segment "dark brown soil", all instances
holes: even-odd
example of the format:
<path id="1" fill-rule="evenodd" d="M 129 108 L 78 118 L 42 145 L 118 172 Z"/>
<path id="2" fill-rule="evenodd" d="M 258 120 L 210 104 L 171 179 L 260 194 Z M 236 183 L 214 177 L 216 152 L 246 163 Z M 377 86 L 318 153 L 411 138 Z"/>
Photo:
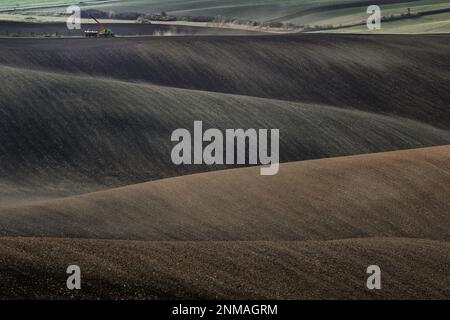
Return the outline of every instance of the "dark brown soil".
<path id="1" fill-rule="evenodd" d="M 289 242 L 152 242 L 59 239 L 1 238 L 0 243 L 0 272 L 1 276 L 0 298 L 15 299 L 29 298 L 34 299 L 448 299 L 450 292 L 449 274 L 450 246 L 449 242 L 393 238 L 387 239 L 371 238 L 333 241 Z M 73 263 L 81 267 L 81 291 L 70 291 L 66 289 L 67 267 Z M 374 264 L 379 265 L 382 271 L 382 290 L 367 290 L 367 267 Z"/>

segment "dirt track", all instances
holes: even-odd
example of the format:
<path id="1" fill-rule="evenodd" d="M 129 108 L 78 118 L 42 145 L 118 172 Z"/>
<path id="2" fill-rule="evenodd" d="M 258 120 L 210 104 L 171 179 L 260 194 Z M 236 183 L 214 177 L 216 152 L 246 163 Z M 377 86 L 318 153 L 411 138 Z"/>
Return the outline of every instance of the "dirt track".
<path id="1" fill-rule="evenodd" d="M 184 36 L 201 35 L 205 36 L 220 35 L 254 35 L 259 33 L 252 31 L 217 28 L 210 28 L 191 26 L 156 24 L 118 23 L 109 25 L 116 35 L 121 36 Z M 0 21 L 0 37 L 5 36 L 27 37 L 38 36 L 69 36 L 73 37 L 80 36 L 85 36 L 82 30 L 68 30 L 65 23 L 40 23 L 31 22 L 27 23 Z M 83 24 L 83 30 L 98 30 L 98 26 L 92 23 L 88 24 Z"/>

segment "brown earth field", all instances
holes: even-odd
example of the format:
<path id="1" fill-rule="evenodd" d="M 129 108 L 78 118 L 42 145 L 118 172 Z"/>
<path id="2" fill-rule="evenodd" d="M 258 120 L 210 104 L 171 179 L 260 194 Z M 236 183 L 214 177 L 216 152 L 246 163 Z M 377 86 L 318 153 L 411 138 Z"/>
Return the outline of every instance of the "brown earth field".
<path id="1" fill-rule="evenodd" d="M 325 240 L 372 237 L 387 237 L 420 238 L 444 241 L 450 241 L 450 204 L 448 200 L 448 186 L 450 182 L 450 146 L 436 147 L 356 156 L 283 163 L 278 174 L 270 177 L 260 176 L 258 167 L 219 171 L 160 180 L 77 196 L 0 208 L 0 236 L 16 236 L 151 240 L 156 241 L 183 240 L 211 241 L 216 240 L 252 241 Z"/>
<path id="2" fill-rule="evenodd" d="M 449 272 L 450 246 L 448 242 L 417 239 L 387 238 L 373 238 L 320 241 L 219 241 L 198 242 L 182 241 L 121 241 L 38 238 L 0 238 L 0 271 L 2 275 L 1 299 L 15 299 L 194 299 L 448 299 L 450 292 Z M 375 262 L 383 269 L 382 290 L 366 290 L 366 268 Z M 75 292 L 66 290 L 66 267 L 75 263 L 82 269 L 82 289 Z"/>
<path id="3" fill-rule="evenodd" d="M 0 282 L 0 299 L 166 299 L 172 298 L 213 299 L 450 299 L 450 108 L 450 35 L 346 35 L 304 34 L 300 35 L 210 36 L 186 36 L 98 39 L 0 39 Z M 194 120 L 202 120 L 204 128 L 280 129 L 280 172 L 274 176 L 260 176 L 260 167 L 191 165 L 177 166 L 171 162 L 171 133 L 179 127 L 192 131 Z M 69 291 L 66 287 L 66 268 L 73 263 L 82 268 L 82 291 Z M 375 264 L 382 269 L 382 290 L 367 290 L 367 266 Z"/>
<path id="4" fill-rule="evenodd" d="M 280 175 L 269 183 L 257 175 L 256 168 L 229 170 L 170 179 L 36 205 L 13 212 L 6 210 L 0 216 L 3 234 L 17 236 L 0 238 L 0 272 L 2 279 L 0 297 L 10 299 L 19 298 L 50 299 L 68 298 L 83 299 L 176 299 L 180 298 L 203 299 L 449 299 L 450 218 L 447 188 L 450 178 L 450 146 L 378 154 L 308 161 L 282 165 Z M 79 265 L 83 270 L 83 289 L 75 293 L 65 290 L 65 268 L 73 263 Z M 374 263 L 383 270 L 383 290 L 372 292 L 365 287 L 365 268 Z M 143 238 L 151 241 L 135 241 L 128 238 Z M 119 240 L 87 239 L 99 237 Z"/>

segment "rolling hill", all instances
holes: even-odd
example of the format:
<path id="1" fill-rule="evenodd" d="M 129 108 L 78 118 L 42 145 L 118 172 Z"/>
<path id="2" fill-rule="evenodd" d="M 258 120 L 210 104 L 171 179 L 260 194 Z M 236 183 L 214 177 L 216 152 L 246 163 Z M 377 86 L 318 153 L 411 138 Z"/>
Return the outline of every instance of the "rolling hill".
<path id="1" fill-rule="evenodd" d="M 1 299 L 147 299 L 215 299 L 219 298 L 242 299 L 449 299 L 450 205 L 447 189 L 450 184 L 449 36 L 387 36 L 309 34 L 288 36 L 132 38 L 100 39 L 0 39 L 0 251 Z M 179 128 L 192 129 L 194 120 L 202 120 L 205 128 L 280 128 L 280 174 L 260 177 L 259 167 L 175 166 L 170 160 L 172 130 Z M 66 291 L 66 267 L 75 263 L 82 268 L 82 291 Z M 378 264 L 383 271 L 381 291 L 368 291 L 366 285 L 366 266 Z"/>
<path id="2" fill-rule="evenodd" d="M 297 162 L 282 165 L 278 175 L 270 177 L 260 176 L 257 168 L 251 168 L 221 171 L 162 180 L 69 198 L 24 205 L 17 203 L 13 206 L 0 209 L 0 236 L 24 236 L 151 240 L 156 241 L 179 240 L 190 241 L 245 240 L 250 241 L 323 240 L 370 237 L 389 237 L 420 238 L 449 241 L 450 237 L 449 205 L 446 187 L 450 182 L 450 146 L 445 146 L 387 153 Z"/>
<path id="3" fill-rule="evenodd" d="M 78 39 L 56 40 L 0 40 L 1 47 L 0 64 L 24 69 L 102 77 L 182 88 L 244 95 L 357 109 L 370 112 L 395 115 L 417 120 L 448 130 L 450 121 L 447 103 L 450 99 L 449 56 L 450 38 L 446 36 L 417 36 L 315 35 L 237 37 L 180 37 L 144 39 L 113 39 L 109 41 L 87 41 Z"/>
<path id="4" fill-rule="evenodd" d="M 16 212 L 1 211 L 2 235 L 7 227 L 10 233 L 27 237 L 0 237 L 0 271 L 2 275 L 1 298 L 14 299 L 187 299 L 447 299 L 449 295 L 448 269 L 449 253 L 449 225 L 446 187 L 450 180 L 449 156 L 449 146 L 397 152 L 310 161 L 283 165 L 282 174 L 271 184 L 262 181 L 252 168 L 174 178 L 125 188 L 35 205 Z M 75 239 L 70 236 L 132 238 L 140 228 L 147 239 L 220 239 L 225 236 L 228 241 L 151 241 Z M 81 266 L 83 273 L 82 290 L 75 292 L 64 289 L 67 265 L 75 264 Z M 368 291 L 365 285 L 367 265 L 378 264 L 383 270 L 382 291 Z M 249 241 L 233 241 L 239 233 Z M 219 200 L 224 211 L 217 210 Z M 314 239 L 303 241 L 293 239 Z"/>
<path id="5" fill-rule="evenodd" d="M 194 120 L 202 120 L 205 128 L 276 128 L 281 130 L 280 150 L 282 162 L 330 157 L 450 144 L 450 132 L 424 123 L 395 116 L 388 116 L 348 109 L 277 100 L 132 83 L 103 78 L 95 78 L 6 67 L 0 67 L 0 78 L 3 84 L 0 90 L 0 173 L 2 178 L 0 192 L 3 207 L 12 202 L 73 195 L 179 175 L 225 168 L 221 166 L 192 165 L 177 166 L 172 163 L 170 156 L 174 143 L 169 140 L 174 129 L 181 128 L 192 130 Z"/>

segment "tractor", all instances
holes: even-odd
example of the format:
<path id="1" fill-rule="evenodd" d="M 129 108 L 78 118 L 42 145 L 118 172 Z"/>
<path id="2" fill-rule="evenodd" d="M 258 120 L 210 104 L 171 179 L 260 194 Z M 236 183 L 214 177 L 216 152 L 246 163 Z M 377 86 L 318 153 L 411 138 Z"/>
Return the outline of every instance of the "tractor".
<path id="1" fill-rule="evenodd" d="M 109 29 L 107 28 L 95 18 L 93 16 L 89 16 L 99 25 L 100 29 L 98 31 L 94 30 L 86 30 L 84 31 L 85 37 L 89 38 L 94 37 L 96 38 L 99 37 L 103 38 L 114 37 L 114 33 Z"/>

